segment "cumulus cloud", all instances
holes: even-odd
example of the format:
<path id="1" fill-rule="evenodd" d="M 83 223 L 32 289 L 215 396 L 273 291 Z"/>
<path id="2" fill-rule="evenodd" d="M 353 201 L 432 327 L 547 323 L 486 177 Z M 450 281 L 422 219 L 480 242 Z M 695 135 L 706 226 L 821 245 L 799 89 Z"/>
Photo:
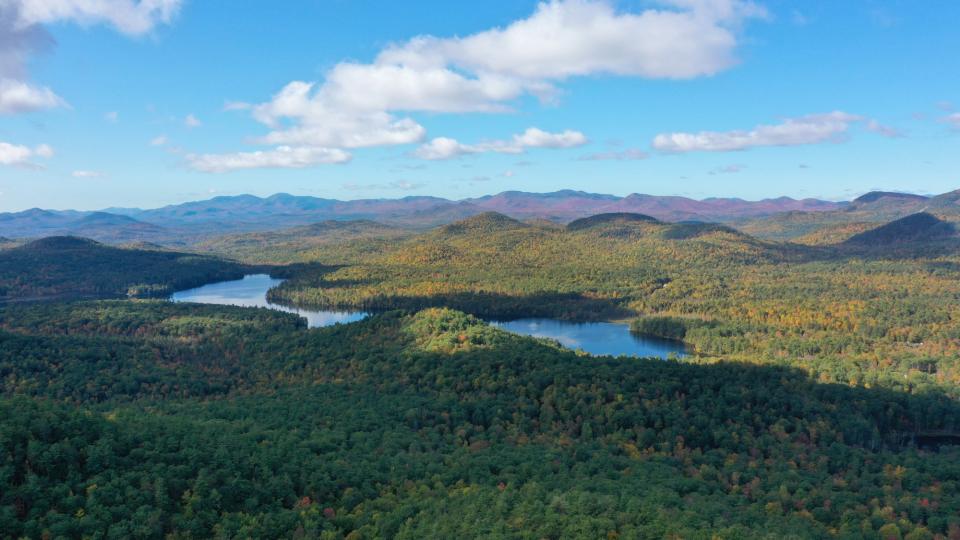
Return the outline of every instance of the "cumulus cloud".
<path id="1" fill-rule="evenodd" d="M 541 2 L 530 16 L 503 27 L 454 38 L 421 36 L 384 48 L 371 63 L 341 62 L 330 69 L 322 82 L 291 81 L 267 101 L 256 105 L 239 104 L 228 109 L 250 109 L 252 116 L 270 130 L 252 141 L 258 144 L 349 149 L 423 142 L 427 132 L 409 113 L 497 113 L 511 110 L 517 99 L 528 94 L 549 101 L 558 95 L 557 85 L 569 78 L 601 74 L 651 78 L 684 79 L 712 75 L 735 65 L 739 29 L 745 20 L 765 16 L 764 10 L 748 0 L 661 0 L 659 8 L 633 12 L 619 11 L 607 0 L 552 0 Z M 578 144 L 575 133 L 557 135 L 534 131 L 523 135 L 527 140 L 501 142 L 499 147 L 489 145 L 464 145 L 442 136 L 425 144 L 416 153 L 434 160 L 487 151 L 518 153 L 533 147 L 565 147 Z"/>
<path id="2" fill-rule="evenodd" d="M 618 12 L 609 2 L 582 0 L 541 2 L 533 15 L 502 28 L 492 29 L 462 38 L 418 37 L 406 43 L 385 49 L 375 64 L 401 66 L 416 70 L 445 69 L 452 65 L 478 74 L 478 81 L 489 73 L 518 82 L 542 82 L 595 74 L 599 74 L 682 79 L 714 74 L 732 66 L 736 61 L 734 53 L 737 43 L 735 28 L 744 19 L 766 15 L 763 9 L 753 3 L 734 0 L 672 0 L 660 2 L 670 9 L 650 9 L 637 13 Z"/>
<path id="3" fill-rule="evenodd" d="M 72 176 L 76 178 L 92 179 L 93 178 L 101 178 L 105 175 L 99 171 L 81 170 L 77 170 L 72 172 Z"/>
<path id="4" fill-rule="evenodd" d="M 452 138 L 442 137 L 435 138 L 422 145 L 413 154 L 421 159 L 434 160 L 442 160 L 456 158 L 464 155 L 490 152 L 510 154 L 520 154 L 531 148 L 549 148 L 553 149 L 574 147 L 586 144 L 588 140 L 586 136 L 580 132 L 571 130 L 553 133 L 544 131 L 538 128 L 532 127 L 520 134 L 514 135 L 510 140 L 497 140 L 484 142 L 473 145 L 463 144 Z"/>
<path id="5" fill-rule="evenodd" d="M 193 114 L 188 114 L 184 120 L 184 125 L 191 129 L 200 127 L 204 124 Z"/>
<path id="6" fill-rule="evenodd" d="M 588 141 L 585 135 L 579 131 L 568 130 L 558 133 L 554 133 L 546 132 L 537 128 L 531 127 L 523 133 L 519 135 L 515 135 L 513 139 L 513 145 L 520 148 L 567 148 L 585 145 Z"/>
<path id="7" fill-rule="evenodd" d="M 0 114 L 15 114 L 65 106 L 67 104 L 49 88 L 38 86 L 12 79 L 0 79 Z"/>
<path id="8" fill-rule="evenodd" d="M 0 114 L 14 114 L 66 106 L 65 101 L 49 88 L 28 81 L 26 65 L 31 57 L 52 48 L 54 41 L 42 25 L 57 22 L 71 22 L 83 25 L 106 24 L 127 35 L 141 35 L 153 29 L 156 25 L 169 22 L 179 10 L 181 0 L 0 0 Z"/>
<path id="9" fill-rule="evenodd" d="M 603 152 L 589 154 L 582 156 L 577 159 L 587 161 L 595 161 L 616 160 L 620 161 L 627 160 L 640 160 L 648 158 L 650 154 L 640 149 L 632 148 L 627 150 Z"/>
<path id="10" fill-rule="evenodd" d="M 109 111 L 111 112 L 107 112 L 104 116 L 104 118 L 107 122 L 114 123 L 115 123 L 119 121 L 119 113 L 115 111 Z"/>
<path id="11" fill-rule="evenodd" d="M 213 154 L 191 155 L 187 156 L 188 165 L 195 170 L 210 173 L 223 173 L 237 170 L 263 168 L 303 168 L 319 164 L 336 164 L 349 162 L 352 156 L 343 150 L 327 148 L 280 146 L 272 150 L 221 154 Z"/>
<path id="12" fill-rule="evenodd" d="M 181 6 L 182 0 L 0 0 L 0 3 L 19 6 L 19 24 L 26 26 L 64 21 L 70 21 L 83 25 L 106 24 L 127 35 L 141 35 L 151 31 L 158 24 L 169 23 L 178 12 Z"/>
<path id="13" fill-rule="evenodd" d="M 748 131 L 731 131 L 721 132 L 703 131 L 695 133 L 682 132 L 659 134 L 653 139 L 653 147 L 659 151 L 679 153 L 699 151 L 720 152 L 746 150 L 751 148 L 773 146 L 793 146 L 842 141 L 846 138 L 851 127 L 858 123 L 865 123 L 868 129 L 890 136 L 894 136 L 894 131 L 864 117 L 839 111 L 817 114 L 785 119 L 779 124 L 758 126 Z"/>
<path id="14" fill-rule="evenodd" d="M 168 139 L 165 135 L 159 135 L 150 140 L 150 146 L 164 146 L 169 143 Z"/>
<path id="15" fill-rule="evenodd" d="M 951 126 L 956 129 L 960 129 L 960 113 L 953 113 L 942 118 L 943 121 Z"/>
<path id="16" fill-rule="evenodd" d="M 437 137 L 419 147 L 413 154 L 422 159 L 433 160 L 440 160 L 456 158 L 465 155 L 483 152 L 480 148 L 476 146 L 465 145 L 452 138 L 442 137 Z"/>
<path id="17" fill-rule="evenodd" d="M 50 159 L 54 154 L 53 149 L 45 143 L 32 148 L 27 146 L 8 143 L 4 142 L 0 142 L 0 165 L 25 167 L 26 168 L 38 168 L 39 166 L 31 161 L 34 158 Z"/>

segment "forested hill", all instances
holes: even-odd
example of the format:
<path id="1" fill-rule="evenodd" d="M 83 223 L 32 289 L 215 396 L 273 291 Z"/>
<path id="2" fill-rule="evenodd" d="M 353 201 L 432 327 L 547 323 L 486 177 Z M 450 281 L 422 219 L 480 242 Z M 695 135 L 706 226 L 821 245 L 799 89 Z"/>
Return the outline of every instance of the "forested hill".
<path id="1" fill-rule="evenodd" d="M 165 295 L 182 288 L 188 288 L 210 282 L 243 277 L 242 267 L 237 263 L 214 257 L 160 250 L 119 248 L 104 245 L 88 239 L 73 237 L 49 237 L 0 251 L 0 302 L 84 297 L 151 296 Z"/>
<path id="2" fill-rule="evenodd" d="M 568 190 L 547 193 L 508 191 L 494 195 L 458 200 L 424 196 L 413 196 L 396 199 L 376 199 L 344 201 L 279 193 L 265 198 L 250 195 L 222 196 L 154 209 L 109 208 L 99 212 L 61 211 L 34 209 L 18 212 L 0 213 L 0 235 L 15 238 L 33 238 L 52 235 L 73 235 L 120 243 L 141 240 L 154 241 L 179 246 L 209 239 L 218 235 L 269 231 L 331 220 L 343 221 L 370 220 L 419 229 L 446 224 L 486 212 L 498 212 L 517 219 L 547 219 L 561 223 L 600 213 L 640 213 L 671 221 L 689 220 L 726 221 L 751 216 L 765 216 L 786 211 L 807 210 L 813 212 L 842 209 L 846 204 L 810 199 L 797 200 L 785 197 L 755 201 L 732 198 L 691 199 L 683 197 L 634 194 L 623 197 Z"/>
<path id="3" fill-rule="evenodd" d="M 870 230 L 855 235 L 846 241 L 847 244 L 866 246 L 887 246 L 892 244 L 913 243 L 922 243 L 946 239 L 957 236 L 956 228 L 953 223 L 946 222 L 926 212 L 920 212 L 891 222 Z"/>
<path id="4" fill-rule="evenodd" d="M 550 224 L 521 222 L 501 214 L 489 212 L 371 249 L 361 249 L 367 240 L 322 252 L 301 252 L 302 260 L 342 265 L 341 270 L 321 276 L 302 273 L 270 292 L 271 298 L 297 304 L 366 309 L 418 309 L 435 306 L 447 306 L 487 317 L 502 319 L 537 316 L 587 320 L 618 318 L 637 314 L 630 304 L 634 299 L 645 298 L 671 280 L 671 276 L 693 266 L 707 265 L 717 269 L 750 262 L 786 260 L 797 255 L 794 247 L 759 242 L 726 226 L 700 223 L 665 223 L 639 214 L 603 214 L 573 222 L 565 228 Z M 343 260 L 340 255 L 344 250 L 355 254 L 352 260 Z"/>
<path id="5" fill-rule="evenodd" d="M 575 220 L 567 224 L 566 228 L 571 231 L 575 231 L 612 223 L 626 223 L 641 222 L 658 223 L 657 219 L 643 214 L 629 213 L 609 213 L 599 214 Z"/>
<path id="6" fill-rule="evenodd" d="M 730 363 L 703 365 L 656 360 L 584 358 L 544 342 L 508 334 L 451 310 L 383 314 L 355 324 L 306 331 L 295 316 L 269 311 L 144 301 L 76 303 L 0 307 L 0 532 L 10 538 L 403 538 L 928 538 L 953 534 L 960 528 L 960 455 L 949 447 L 917 447 L 960 426 L 957 403 L 934 391 L 917 394 L 818 383 L 797 370 Z"/>
<path id="7" fill-rule="evenodd" d="M 395 245 L 398 240 L 413 235 L 410 231 L 368 220 L 358 220 L 338 221 L 329 220 L 302 226 L 269 231 L 227 235 L 208 239 L 190 248 L 199 253 L 219 253 L 248 262 L 267 264 L 279 264 L 304 261 L 324 255 L 328 261 L 345 262 L 360 254 L 381 251 Z"/>

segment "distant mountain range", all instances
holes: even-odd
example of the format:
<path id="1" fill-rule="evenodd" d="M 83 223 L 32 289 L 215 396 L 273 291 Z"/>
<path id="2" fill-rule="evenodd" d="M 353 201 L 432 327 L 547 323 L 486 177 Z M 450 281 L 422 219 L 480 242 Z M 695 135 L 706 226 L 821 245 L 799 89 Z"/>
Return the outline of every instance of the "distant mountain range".
<path id="1" fill-rule="evenodd" d="M 798 241 L 804 243 L 833 243 L 870 229 L 878 224 L 889 222 L 915 214 L 925 212 L 951 222 L 960 222 L 960 189 L 932 197 L 910 194 L 877 191 L 865 194 L 844 205 L 839 209 L 820 212 L 787 212 L 762 216 L 738 218 L 728 222 L 733 226 L 753 236 L 769 240 L 788 241 Z"/>
<path id="2" fill-rule="evenodd" d="M 829 214 L 874 212 L 891 219 L 927 209 L 933 203 L 943 203 L 951 194 L 954 207 L 960 194 L 956 192 L 932 198 L 916 195 L 882 192 L 869 193 L 849 202 L 834 202 L 815 199 L 794 199 L 787 197 L 750 201 L 737 198 L 712 198 L 697 200 L 684 197 L 634 194 L 623 197 L 569 190 L 547 193 L 509 191 L 493 195 L 456 201 L 436 197 L 418 196 L 395 199 L 373 199 L 346 201 L 285 194 L 277 194 L 263 198 L 250 195 L 226 196 L 152 209 L 110 208 L 98 212 L 35 210 L 0 214 L 0 236 L 16 239 L 69 234 L 114 243 L 148 241 L 171 245 L 183 245 L 222 234 L 274 230 L 332 220 L 374 220 L 382 223 L 410 228 L 422 228 L 449 223 L 486 212 L 494 211 L 518 219 L 545 219 L 562 223 L 602 213 L 634 213 L 647 215 L 663 221 L 695 221 L 731 223 L 739 221 L 759 220 L 788 213 L 825 213 Z"/>

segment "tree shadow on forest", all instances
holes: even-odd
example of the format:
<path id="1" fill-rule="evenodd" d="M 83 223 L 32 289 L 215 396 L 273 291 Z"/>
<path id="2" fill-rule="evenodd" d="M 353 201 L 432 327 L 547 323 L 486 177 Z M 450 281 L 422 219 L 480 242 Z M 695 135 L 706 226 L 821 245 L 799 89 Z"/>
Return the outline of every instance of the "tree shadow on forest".
<path id="1" fill-rule="evenodd" d="M 799 244 L 782 244 L 783 248 L 780 252 L 782 260 L 777 262 L 786 263 L 826 262 L 846 262 L 852 260 L 885 261 L 889 262 L 901 260 L 913 260 L 960 255 L 960 241 L 953 239 L 945 239 L 936 241 L 910 242 L 872 245 L 856 244 L 836 244 L 820 246 L 810 246 Z"/>
<path id="2" fill-rule="evenodd" d="M 877 451 L 899 451 L 916 448 L 932 451 L 960 445 L 960 403 L 941 391 L 931 390 L 914 394 L 881 387 L 860 387 L 817 381 L 801 368 L 740 362 L 702 363 L 656 359 L 629 359 L 598 356 L 584 357 L 569 351 L 559 351 L 530 338 L 518 336 L 509 343 L 490 348 L 450 353 L 425 352 L 417 355 L 463 381 L 489 380 L 493 364 L 497 381 L 521 381 L 524 403 L 548 401 L 578 405 L 576 410 L 555 406 L 553 433 L 578 439 L 583 424 L 589 424 L 592 438 L 640 428 L 653 430 L 666 442 L 674 443 L 679 435 L 688 448 L 710 449 L 732 443 L 727 428 L 740 422 L 749 427 L 757 441 L 773 436 L 803 446 L 818 446 L 825 450 L 835 443 Z M 481 409 L 491 394 L 510 395 L 510 389 L 485 384 L 486 392 L 476 396 L 460 395 L 461 404 L 471 410 Z M 512 419 L 513 407 L 501 401 L 496 412 L 478 414 L 484 429 Z M 393 382 L 395 392 L 412 385 L 423 390 L 431 385 L 432 377 L 414 378 L 400 370 Z M 650 425 L 632 425 L 623 418 L 645 418 Z M 619 415 L 609 416 L 609 401 L 618 402 Z M 645 409 L 645 414 L 630 413 L 632 409 Z M 640 403 L 633 397 L 644 396 Z"/>
<path id="3" fill-rule="evenodd" d="M 638 313 L 623 306 L 621 302 L 612 299 L 589 297 L 579 293 L 552 293 L 546 292 L 518 295 L 479 291 L 475 292 L 441 293 L 433 295 L 395 296 L 378 295 L 352 303 L 339 304 L 335 303 L 305 304 L 297 303 L 297 307 L 308 309 L 348 309 L 378 312 L 399 309 L 413 312 L 428 308 L 444 307 L 467 313 L 483 319 L 505 321 L 527 318 L 550 318 L 574 322 L 597 322 L 636 317 Z"/>

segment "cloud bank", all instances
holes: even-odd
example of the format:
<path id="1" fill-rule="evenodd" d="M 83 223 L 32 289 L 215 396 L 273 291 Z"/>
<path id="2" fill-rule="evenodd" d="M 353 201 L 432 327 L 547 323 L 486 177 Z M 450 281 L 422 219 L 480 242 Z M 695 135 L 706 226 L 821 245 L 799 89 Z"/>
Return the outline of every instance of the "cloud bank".
<path id="1" fill-rule="evenodd" d="M 556 100 L 561 82 L 574 77 L 605 75 L 666 79 L 688 79 L 716 74 L 737 64 L 738 31 L 746 20 L 766 16 L 762 8 L 747 0 L 661 0 L 658 8 L 634 12 L 621 12 L 604 0 L 553 0 L 541 2 L 528 18 L 463 37 L 445 38 L 424 35 L 384 48 L 371 63 L 341 62 L 328 71 L 323 82 L 291 81 L 266 102 L 250 106 L 252 117 L 270 130 L 252 141 L 257 144 L 349 149 L 419 143 L 426 137 L 426 130 L 410 113 L 494 113 L 510 111 L 519 98 L 530 95 L 546 101 Z M 506 143 L 501 150 L 464 144 L 439 136 L 415 152 L 430 159 L 489 151 L 508 151 L 519 146 Z"/>
<path id="2" fill-rule="evenodd" d="M 779 124 L 761 125 L 747 131 L 728 131 L 724 132 L 704 131 L 693 133 L 680 132 L 660 134 L 654 138 L 652 145 L 656 150 L 672 153 L 698 152 L 724 152 L 745 150 L 758 147 L 807 145 L 845 140 L 851 127 L 858 123 L 865 123 L 867 129 L 886 136 L 898 136 L 899 132 L 864 117 L 840 111 L 785 119 Z"/>
<path id="3" fill-rule="evenodd" d="M 491 152 L 507 154 L 520 154 L 531 148 L 550 148 L 554 149 L 575 147 L 587 144 L 588 140 L 584 134 L 577 131 L 569 130 L 556 133 L 547 132 L 532 126 L 522 133 L 515 135 L 509 140 L 499 140 L 484 142 L 473 145 L 462 144 L 454 139 L 443 137 L 435 138 L 419 147 L 414 153 L 416 157 L 429 160 L 442 160 L 455 158 L 465 155 Z"/>
<path id="4" fill-rule="evenodd" d="M 263 168 L 303 168 L 319 164 L 330 164 L 345 163 L 351 160 L 351 155 L 343 150 L 325 148 L 280 146 L 274 149 L 267 151 L 241 152 L 229 154 L 214 154 L 192 155 L 187 156 L 188 164 L 195 170 L 212 173 L 222 173 L 237 170 Z"/>

